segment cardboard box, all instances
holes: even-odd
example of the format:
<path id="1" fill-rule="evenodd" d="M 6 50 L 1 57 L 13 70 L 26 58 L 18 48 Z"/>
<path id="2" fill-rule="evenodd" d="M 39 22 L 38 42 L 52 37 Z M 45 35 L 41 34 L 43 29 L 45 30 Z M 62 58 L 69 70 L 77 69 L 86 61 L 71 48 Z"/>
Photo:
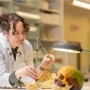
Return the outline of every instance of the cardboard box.
<path id="1" fill-rule="evenodd" d="M 45 10 L 49 9 L 49 3 L 47 1 L 43 0 L 37 1 L 39 0 L 27 0 L 25 1 L 26 5 L 30 6 L 34 6 L 38 8 L 38 7 L 42 9 L 47 9 Z"/>
<path id="2" fill-rule="evenodd" d="M 49 9 L 49 3 L 47 1 L 41 0 L 43 1 L 39 2 L 39 8 L 42 9 L 47 9 L 45 10 Z"/>
<path id="3" fill-rule="evenodd" d="M 41 22 L 44 24 L 55 25 L 59 25 L 59 21 L 60 23 L 59 19 L 59 15 L 54 13 L 48 14 L 50 13 L 47 13 L 41 12 Z"/>

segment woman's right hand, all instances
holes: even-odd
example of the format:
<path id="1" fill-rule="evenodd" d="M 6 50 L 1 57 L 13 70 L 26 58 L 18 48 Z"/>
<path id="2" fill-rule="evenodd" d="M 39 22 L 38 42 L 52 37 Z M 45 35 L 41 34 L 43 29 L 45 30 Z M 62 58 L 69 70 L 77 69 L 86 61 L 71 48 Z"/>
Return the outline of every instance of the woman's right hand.
<path id="1" fill-rule="evenodd" d="M 30 66 L 26 66 L 22 68 L 17 70 L 15 73 L 17 79 L 19 79 L 21 77 L 27 77 L 27 76 L 32 78 L 36 80 L 37 78 L 37 73 L 35 68 Z"/>

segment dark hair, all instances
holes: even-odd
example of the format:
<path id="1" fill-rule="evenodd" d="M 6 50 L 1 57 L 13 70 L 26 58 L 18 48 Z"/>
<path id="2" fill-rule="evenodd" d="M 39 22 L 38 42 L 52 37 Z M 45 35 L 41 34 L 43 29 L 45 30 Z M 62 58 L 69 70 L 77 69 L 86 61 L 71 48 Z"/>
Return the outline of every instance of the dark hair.
<path id="1" fill-rule="evenodd" d="M 28 23 L 25 22 L 24 18 L 23 18 L 17 14 L 15 13 L 11 13 L 5 14 L 5 13 L 1 15 L 0 18 L 0 27 L 2 31 L 9 31 L 10 29 L 10 22 L 14 23 L 13 24 L 14 33 L 16 30 L 16 23 L 19 21 L 21 21 L 23 25 L 25 31 L 28 32 L 30 28 Z"/>

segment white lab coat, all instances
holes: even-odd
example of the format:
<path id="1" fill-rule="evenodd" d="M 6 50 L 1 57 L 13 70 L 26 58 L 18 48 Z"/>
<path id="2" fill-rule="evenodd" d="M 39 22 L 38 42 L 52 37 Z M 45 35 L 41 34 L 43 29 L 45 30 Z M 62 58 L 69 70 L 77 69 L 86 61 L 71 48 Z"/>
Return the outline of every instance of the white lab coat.
<path id="1" fill-rule="evenodd" d="M 2 34 L 4 33 L 0 33 L 0 87 L 7 87 L 11 88 L 12 87 L 9 82 L 9 77 L 10 73 L 18 69 L 27 65 L 29 65 L 33 66 L 33 56 L 32 47 L 30 43 L 26 40 L 24 41 L 23 45 L 20 46 L 17 51 L 16 58 L 16 62 L 14 59 L 11 48 L 7 39 L 5 35 Z"/>

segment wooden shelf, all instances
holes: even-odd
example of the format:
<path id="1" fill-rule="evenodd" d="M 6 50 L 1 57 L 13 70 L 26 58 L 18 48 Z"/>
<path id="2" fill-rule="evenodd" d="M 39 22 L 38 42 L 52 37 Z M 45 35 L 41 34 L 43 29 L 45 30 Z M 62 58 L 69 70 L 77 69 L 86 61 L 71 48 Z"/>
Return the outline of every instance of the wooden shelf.
<path id="1" fill-rule="evenodd" d="M 58 11 L 54 9 L 45 9 L 32 5 L 27 5 L 22 3 L 14 2 L 12 3 L 15 5 L 17 5 L 21 7 L 29 8 L 30 10 L 30 8 L 33 9 L 37 9 L 41 12 L 52 13 L 58 14 Z"/>
<path id="2" fill-rule="evenodd" d="M 30 19 L 36 20 L 40 20 L 41 16 L 37 14 L 30 13 L 19 11 L 15 12 L 25 18 Z"/>
<path id="3" fill-rule="evenodd" d="M 58 11 L 54 9 L 46 9 L 40 8 L 40 10 L 41 12 L 50 13 L 58 14 Z"/>
<path id="4" fill-rule="evenodd" d="M 41 25 L 42 24 L 45 26 L 43 27 L 48 27 L 49 29 L 52 28 L 59 26 L 59 24 L 54 24 L 46 23 L 41 21 Z"/>
<path id="5" fill-rule="evenodd" d="M 35 20 L 35 19 L 30 18 L 30 15 L 28 15 L 33 13 L 33 14 L 39 15 L 41 11 L 41 13 L 47 13 L 47 14 L 57 14 L 58 15 L 58 11 L 54 9 L 43 9 L 43 8 L 41 8 L 38 6 L 38 7 L 34 6 L 34 5 L 27 5 L 22 3 L 18 3 L 18 2 L 13 2 L 13 4 L 19 6 L 20 8 L 24 8 L 25 7 L 26 9 L 29 9 L 29 11 L 31 11 L 31 12 L 27 12 L 25 11 L 25 14 L 24 15 L 21 15 L 23 17 L 24 16 L 24 18 L 30 19 L 30 20 Z M 55 23 L 50 23 L 50 22 L 47 22 L 42 20 L 42 17 L 44 17 L 41 15 L 41 19 L 39 20 L 41 24 L 44 24 L 44 26 L 46 26 L 46 27 L 50 27 L 50 28 L 52 27 L 53 28 L 59 26 L 59 23 L 57 23 L 55 24 Z M 34 11 L 36 11 L 35 13 Z M 25 15 L 27 16 L 25 17 Z M 31 13 L 31 12 L 33 12 Z M 24 11 L 23 12 L 24 12 Z M 38 12 L 38 13 L 37 12 Z"/>
<path id="6" fill-rule="evenodd" d="M 51 43 L 60 42 L 56 40 L 51 39 L 53 40 L 46 39 L 48 40 L 40 39 L 41 42 L 43 42 L 47 43 L 45 42 L 49 43 L 49 42 Z M 32 38 L 27 37 L 25 38 L 32 41 L 36 41 L 37 39 L 38 38 L 34 38 L 30 37 Z"/>
<path id="7" fill-rule="evenodd" d="M 10 3 L 12 1 L 10 0 L 0 0 L 0 3 Z"/>
<path id="8" fill-rule="evenodd" d="M 26 39 L 32 41 L 36 41 L 36 38 L 31 38 L 33 37 L 29 38 L 31 37 L 26 37 Z"/>
<path id="9" fill-rule="evenodd" d="M 41 39 L 40 38 L 41 42 L 49 42 L 54 43 L 55 42 L 59 42 L 59 41 L 51 39 L 45 39 L 47 40 Z"/>
<path id="10" fill-rule="evenodd" d="M 27 5 L 23 3 L 15 2 L 13 2 L 13 5 L 17 5 L 21 7 L 30 8 L 38 9 L 34 6 L 32 5 Z"/>

